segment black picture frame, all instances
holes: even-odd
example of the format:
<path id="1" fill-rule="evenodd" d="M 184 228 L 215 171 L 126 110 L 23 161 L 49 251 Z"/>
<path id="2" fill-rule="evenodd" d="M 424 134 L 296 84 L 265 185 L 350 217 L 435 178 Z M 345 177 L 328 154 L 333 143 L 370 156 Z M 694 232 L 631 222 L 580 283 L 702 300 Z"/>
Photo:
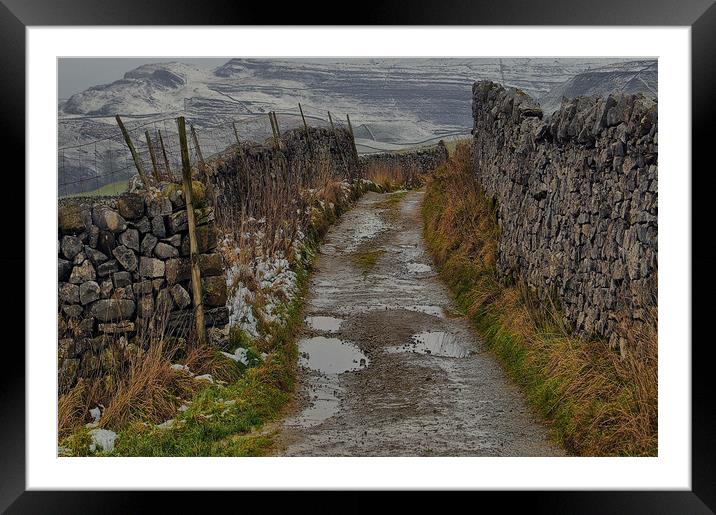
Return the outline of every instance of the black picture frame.
<path id="1" fill-rule="evenodd" d="M 6 152 L 17 160 L 12 169 L 24 171 L 25 117 L 25 27 L 38 25 L 61 26 L 103 25 L 279 25 L 296 23 L 339 25 L 513 25 L 592 26 L 596 25 L 691 26 L 692 120 L 692 168 L 700 173 L 691 173 L 692 195 L 692 235 L 704 254 L 694 257 L 696 245 L 692 245 L 692 277 L 698 269 L 707 273 L 716 263 L 709 211 L 710 190 L 703 180 L 712 175 L 711 147 L 715 138 L 713 93 L 716 89 L 716 13 L 715 0 L 655 1 L 648 4 L 641 0 L 556 0 L 537 2 L 505 0 L 495 3 L 459 1 L 428 2 L 423 0 L 407 3 L 395 0 L 385 1 L 378 7 L 349 9 L 301 3 L 280 5 L 266 2 L 155 0 L 150 4 L 143 0 L 103 1 L 95 0 L 0 0 L 0 139 Z M 5 286 L 12 300 L 5 309 L 7 325 L 20 329 L 14 338 L 8 337 L 4 345 L 3 362 L 7 364 L 0 374 L 0 511 L 12 513 L 79 513 L 96 511 L 129 513 L 149 511 L 157 494 L 117 492 L 51 492 L 25 491 L 25 366 L 24 348 L 17 343 L 24 340 L 25 301 L 25 280 L 18 271 L 25 268 L 24 242 L 33 235 L 26 233 L 16 214 L 12 224 L 4 229 L 6 239 L 13 242 L 14 252 L 0 252 L 3 270 L 11 270 Z M 714 423 L 715 404 L 711 384 L 711 339 L 704 330 L 704 339 L 692 338 L 692 491 L 481 492 L 481 496 L 508 505 L 520 504 L 538 513 L 716 513 L 716 427 Z M 23 174 L 13 173 L 6 164 L 4 193 L 14 213 L 25 213 L 25 187 Z M 352 492 L 337 505 L 327 500 L 311 507 L 313 512 L 339 507 L 341 512 L 357 511 L 369 505 Z M 162 499 L 161 511 L 190 510 L 191 504 L 185 494 L 174 492 Z M 710 318 L 713 302 L 698 302 L 692 291 L 692 319 L 699 328 Z M 696 290 L 703 292 L 713 291 L 713 273 L 700 274 Z M 262 501 L 261 495 L 241 493 L 243 502 Z M 319 20 L 317 12 L 339 14 L 335 20 Z M 411 500 L 426 507 L 424 495 L 414 494 Z M 212 493 L 212 501 L 224 501 L 226 494 Z M 286 494 L 285 502 L 294 503 L 293 494 Z M 689 173 L 665 169 L 662 173 Z M 460 503 L 458 495 L 450 503 Z"/>

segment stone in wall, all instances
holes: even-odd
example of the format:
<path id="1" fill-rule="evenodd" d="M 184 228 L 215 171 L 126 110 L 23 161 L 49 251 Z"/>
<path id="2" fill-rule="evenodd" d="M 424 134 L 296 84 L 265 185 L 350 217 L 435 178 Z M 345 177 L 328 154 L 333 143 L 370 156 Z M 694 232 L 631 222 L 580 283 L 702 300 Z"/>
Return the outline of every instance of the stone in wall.
<path id="1" fill-rule="evenodd" d="M 561 108 L 550 117 L 545 117 L 538 104 L 523 92 L 485 80 L 473 85 L 473 153 L 475 174 L 489 196 L 497 200 L 499 225 L 501 232 L 497 268 L 500 275 L 524 281 L 542 296 L 557 295 L 567 320 L 581 336 L 601 335 L 615 341 L 617 325 L 621 317 L 629 317 L 631 323 L 644 323 L 646 310 L 655 305 L 657 286 L 657 218 L 658 130 L 656 101 L 640 95 L 612 94 L 605 98 L 580 97 L 563 101 Z"/>

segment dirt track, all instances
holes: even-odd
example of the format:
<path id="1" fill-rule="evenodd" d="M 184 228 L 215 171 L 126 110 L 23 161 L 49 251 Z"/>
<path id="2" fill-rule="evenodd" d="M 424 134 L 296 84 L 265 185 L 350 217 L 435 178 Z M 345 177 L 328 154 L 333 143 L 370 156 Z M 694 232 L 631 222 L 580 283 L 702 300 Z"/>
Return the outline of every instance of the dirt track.
<path id="1" fill-rule="evenodd" d="M 386 201 L 390 196 L 369 193 L 330 230 L 316 262 L 306 306 L 306 326 L 299 344 L 301 353 L 298 394 L 295 413 L 286 419 L 278 447 L 278 455 L 299 456 L 548 456 L 565 454 L 549 440 L 545 429 L 530 412 L 518 390 L 504 376 L 503 370 L 463 319 L 452 311 L 449 294 L 436 276 L 422 242 L 421 192 L 409 192 L 397 205 Z"/>

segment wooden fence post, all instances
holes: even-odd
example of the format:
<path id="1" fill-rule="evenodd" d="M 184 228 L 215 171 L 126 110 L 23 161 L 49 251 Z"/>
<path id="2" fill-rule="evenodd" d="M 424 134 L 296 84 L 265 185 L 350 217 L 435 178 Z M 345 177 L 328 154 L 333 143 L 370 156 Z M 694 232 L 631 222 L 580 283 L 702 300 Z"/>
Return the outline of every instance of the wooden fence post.
<path id="1" fill-rule="evenodd" d="M 159 181 L 159 177 L 156 158 L 150 135 L 148 130 L 146 130 L 145 133 L 147 144 L 149 151 L 153 169 L 153 175 L 156 180 Z"/>
<path id="2" fill-rule="evenodd" d="M 358 159 L 358 154 L 353 131 L 352 126 L 350 119 L 349 114 L 347 114 L 347 119 L 349 131 L 351 137 L 352 145 L 356 160 Z"/>
<path id="3" fill-rule="evenodd" d="M 201 345 L 206 345 L 207 341 L 203 303 L 197 239 L 195 214 L 193 204 L 192 180 L 191 175 L 191 166 L 186 133 L 185 118 L 181 116 L 177 119 L 181 151 L 183 187 L 187 211 L 190 252 L 191 272 L 192 292 L 195 314 L 195 324 L 198 340 Z"/>
<path id="4" fill-rule="evenodd" d="M 269 112 L 269 116 L 271 123 L 274 140 L 275 146 L 277 150 L 280 149 L 280 131 L 275 113 L 274 111 Z"/>
<path id="5" fill-rule="evenodd" d="M 158 132 L 159 140 L 162 152 L 166 170 L 169 178 L 171 179 L 173 177 L 171 169 L 166 150 L 164 144 L 162 135 L 161 130 L 158 130 Z"/>
<path id="6" fill-rule="evenodd" d="M 240 141 L 238 131 L 235 122 L 232 122 L 232 124 L 236 140 L 237 144 L 240 145 Z"/>
<path id="7" fill-rule="evenodd" d="M 336 148 L 337 148 L 340 160 L 347 172 L 348 172 L 348 166 L 344 155 L 342 151 L 335 126 L 333 121 L 332 116 L 330 111 L 328 111 L 329 120 L 336 144 Z"/>
<path id="8" fill-rule="evenodd" d="M 307 143 L 309 148 L 309 152 L 312 153 L 313 152 L 311 139 L 309 129 L 300 103 L 298 103 L 299 109 L 303 122 L 304 128 L 306 133 Z"/>
<path id="9" fill-rule="evenodd" d="M 273 116 L 276 129 L 277 136 L 280 140 L 281 136 L 280 129 L 278 120 L 275 111 L 273 111 Z"/>
<path id="10" fill-rule="evenodd" d="M 135 166 L 146 188 L 147 184 L 146 179 L 140 158 L 135 149 L 130 136 L 119 115 L 116 115 L 116 120 L 121 131 L 132 156 Z"/>
<path id="11" fill-rule="evenodd" d="M 274 145 L 277 149 L 278 147 L 278 140 L 275 123 L 273 115 L 273 111 L 270 111 L 268 114 L 271 126 L 273 138 L 274 140 Z"/>
<path id="12" fill-rule="evenodd" d="M 197 152 L 199 160 L 202 165 L 205 163 L 204 159 L 203 154 L 200 147 L 198 138 L 197 133 L 193 125 L 190 125 L 190 129 L 192 134 L 192 136 Z"/>
<path id="13" fill-rule="evenodd" d="M 207 169 L 204 158 L 203 154 L 200 147 L 197 133 L 193 125 L 190 123 L 190 129 L 192 134 L 192 138 L 196 149 L 199 162 L 199 170 L 203 179 L 208 186 L 209 183 L 207 173 Z"/>

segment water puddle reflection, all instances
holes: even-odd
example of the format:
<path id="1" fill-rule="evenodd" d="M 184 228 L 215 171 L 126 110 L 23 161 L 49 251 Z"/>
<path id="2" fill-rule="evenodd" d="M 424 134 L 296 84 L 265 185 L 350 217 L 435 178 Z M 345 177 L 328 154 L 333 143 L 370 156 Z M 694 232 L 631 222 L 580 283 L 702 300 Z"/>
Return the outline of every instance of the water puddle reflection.
<path id="1" fill-rule="evenodd" d="M 312 329 L 318 331 L 323 331 L 331 333 L 338 332 L 343 321 L 344 320 L 328 316 L 309 316 L 304 319 L 307 326 Z"/>
<path id="2" fill-rule="evenodd" d="M 338 376 L 334 375 L 311 377 L 306 387 L 307 392 L 309 396 L 310 405 L 295 416 L 285 421 L 288 426 L 310 427 L 320 423 L 334 415 L 338 410 L 340 403 L 340 396 L 344 391 L 339 385 Z"/>
<path id="3" fill-rule="evenodd" d="M 299 365 L 304 368 L 317 373 L 313 373 L 306 376 L 306 388 L 309 398 L 310 404 L 298 414 L 286 421 L 287 426 L 312 427 L 337 414 L 340 404 L 340 397 L 343 391 L 339 379 L 340 374 L 345 372 L 359 370 L 367 366 L 369 362 L 368 358 L 354 344 L 335 338 L 318 336 L 310 338 L 304 338 L 299 341 Z M 307 317 L 306 321 L 309 325 L 309 319 L 323 327 L 329 322 L 337 329 L 342 320 L 329 317 Z M 317 321 L 315 319 L 329 319 Z"/>
<path id="4" fill-rule="evenodd" d="M 402 346 L 390 347 L 386 348 L 386 352 L 393 353 L 407 352 L 421 354 L 425 354 L 443 357 L 464 358 L 472 354 L 469 346 L 459 341 L 453 334 L 445 332 L 424 332 L 412 336 L 410 342 Z"/>
<path id="5" fill-rule="evenodd" d="M 338 374 L 349 371 L 358 370 L 368 365 L 368 358 L 362 353 L 358 347 L 351 343 L 343 341 L 337 338 L 318 336 L 299 340 L 300 365 L 305 368 L 325 374 Z"/>

